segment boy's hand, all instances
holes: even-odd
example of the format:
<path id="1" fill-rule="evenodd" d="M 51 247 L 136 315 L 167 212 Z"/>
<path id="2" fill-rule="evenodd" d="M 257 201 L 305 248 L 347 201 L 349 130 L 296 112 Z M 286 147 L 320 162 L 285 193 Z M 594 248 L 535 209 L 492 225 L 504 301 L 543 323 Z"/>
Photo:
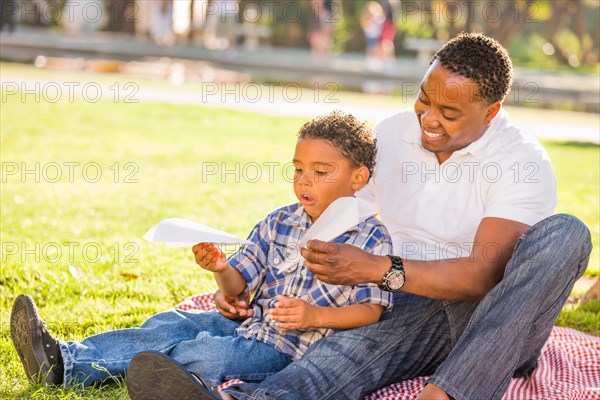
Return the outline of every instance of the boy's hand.
<path id="1" fill-rule="evenodd" d="M 301 329 L 313 327 L 317 325 L 316 317 L 318 307 L 310 305 L 305 301 L 301 299 L 282 296 L 277 296 L 277 304 L 270 311 L 272 320 L 279 322 L 276 324 L 279 328 L 286 329 Z"/>
<path id="2" fill-rule="evenodd" d="M 195 260 L 198 265 L 204 269 L 214 272 L 219 272 L 227 270 L 229 266 L 224 254 L 214 243 L 199 243 L 192 247 L 192 250 L 195 256 Z"/>
<path id="3" fill-rule="evenodd" d="M 226 318 L 233 320 L 245 320 L 253 315 L 253 309 L 249 307 L 250 299 L 249 293 L 234 297 L 226 296 L 218 289 L 214 294 L 214 301 L 217 311 Z"/>

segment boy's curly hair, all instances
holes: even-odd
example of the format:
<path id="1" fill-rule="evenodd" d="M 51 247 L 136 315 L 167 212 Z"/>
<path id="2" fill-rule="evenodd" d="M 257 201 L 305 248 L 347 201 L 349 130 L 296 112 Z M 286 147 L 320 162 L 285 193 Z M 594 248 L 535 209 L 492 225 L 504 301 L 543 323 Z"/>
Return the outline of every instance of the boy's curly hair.
<path id="1" fill-rule="evenodd" d="M 376 147 L 376 140 L 371 129 L 365 123 L 361 122 L 351 114 L 336 110 L 329 114 L 317 117 L 307 122 L 303 125 L 298 133 L 298 139 L 319 139 L 329 141 L 350 163 L 355 169 L 363 165 L 369 170 L 370 176 L 372 176 L 375 167 Z"/>
<path id="2" fill-rule="evenodd" d="M 459 35 L 449 41 L 433 55 L 430 65 L 437 59 L 443 68 L 451 72 L 458 74 L 475 82 L 478 87 L 478 98 L 489 104 L 504 100 L 510 89 L 512 82 L 512 64 L 506 49 L 494 39 L 479 33 L 469 33 L 461 32 Z"/>

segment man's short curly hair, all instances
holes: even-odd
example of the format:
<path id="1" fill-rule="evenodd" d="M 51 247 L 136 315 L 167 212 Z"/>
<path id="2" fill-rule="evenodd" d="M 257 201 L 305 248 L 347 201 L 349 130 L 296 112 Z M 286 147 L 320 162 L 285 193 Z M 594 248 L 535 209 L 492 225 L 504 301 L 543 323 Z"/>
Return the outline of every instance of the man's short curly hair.
<path id="1" fill-rule="evenodd" d="M 317 117 L 307 122 L 303 125 L 298 133 L 298 139 L 319 139 L 329 141 L 350 163 L 355 169 L 363 165 L 368 169 L 371 177 L 374 172 L 376 152 L 376 140 L 371 129 L 364 123 L 351 114 L 336 110 L 326 115 Z"/>
<path id="2" fill-rule="evenodd" d="M 447 42 L 444 46 L 435 53 L 431 61 L 430 65 L 437 59 L 443 68 L 451 72 L 458 74 L 475 82 L 479 88 L 477 100 L 482 100 L 489 104 L 499 101 L 502 102 L 510 90 L 512 82 L 512 63 L 506 50 L 496 40 L 479 33 L 468 33 L 462 32 L 456 37 Z"/>

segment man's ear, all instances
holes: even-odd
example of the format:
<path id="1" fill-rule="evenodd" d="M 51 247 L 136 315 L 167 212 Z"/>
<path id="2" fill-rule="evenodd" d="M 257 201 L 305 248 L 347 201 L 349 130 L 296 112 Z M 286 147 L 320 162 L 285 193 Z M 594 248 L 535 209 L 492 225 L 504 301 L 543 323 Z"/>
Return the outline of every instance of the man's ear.
<path id="1" fill-rule="evenodd" d="M 360 189 L 366 185 L 370 177 L 370 173 L 367 167 L 362 165 L 353 171 L 352 180 L 352 189 L 356 191 Z"/>
<path id="2" fill-rule="evenodd" d="M 486 108 L 486 115 L 484 121 L 485 125 L 490 125 L 492 121 L 496 116 L 500 110 L 501 106 L 501 104 L 498 100 L 498 102 L 493 103 Z"/>

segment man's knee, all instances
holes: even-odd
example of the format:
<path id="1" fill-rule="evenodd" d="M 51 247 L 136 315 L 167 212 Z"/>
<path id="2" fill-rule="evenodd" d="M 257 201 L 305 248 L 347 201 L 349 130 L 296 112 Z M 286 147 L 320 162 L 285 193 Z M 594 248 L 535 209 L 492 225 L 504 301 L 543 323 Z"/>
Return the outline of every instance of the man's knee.
<path id="1" fill-rule="evenodd" d="M 583 222 L 573 215 L 567 214 L 556 214 L 546 218 L 533 226 L 532 226 L 531 230 L 539 229 L 551 232 L 558 232 L 560 236 L 572 238 L 574 243 L 583 243 L 586 241 L 590 241 L 590 234 L 589 230 Z"/>
<path id="2" fill-rule="evenodd" d="M 564 214 L 557 214 L 543 220 L 530 228 L 523 236 L 519 245 L 525 247 L 531 259 L 548 260 L 562 259 L 566 262 L 571 263 L 576 263 L 578 268 L 577 276 L 581 276 L 587 267 L 587 263 L 592 248 L 590 231 L 582 221 L 572 215 Z"/>
<path id="3" fill-rule="evenodd" d="M 579 219 L 573 215 L 565 214 L 558 214 L 550 218 L 556 217 L 556 228 L 560 234 L 559 241 L 557 249 L 564 251 L 573 251 L 578 257 L 578 267 L 577 278 L 583 275 L 588 265 L 590 254 L 592 249 L 591 234 L 587 226 Z"/>

